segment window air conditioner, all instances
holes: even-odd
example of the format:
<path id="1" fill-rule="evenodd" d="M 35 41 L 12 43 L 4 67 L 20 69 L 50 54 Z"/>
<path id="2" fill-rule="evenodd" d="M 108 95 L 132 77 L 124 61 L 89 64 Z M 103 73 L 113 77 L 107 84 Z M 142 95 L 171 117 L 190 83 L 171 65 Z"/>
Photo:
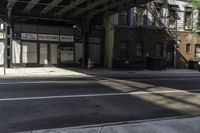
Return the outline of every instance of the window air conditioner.
<path id="1" fill-rule="evenodd" d="M 175 25 L 174 24 L 170 24 L 169 27 L 170 28 L 175 28 Z"/>
<path id="2" fill-rule="evenodd" d="M 186 28 L 184 29 L 188 30 L 192 29 L 192 27 L 188 25 L 184 27 Z"/>

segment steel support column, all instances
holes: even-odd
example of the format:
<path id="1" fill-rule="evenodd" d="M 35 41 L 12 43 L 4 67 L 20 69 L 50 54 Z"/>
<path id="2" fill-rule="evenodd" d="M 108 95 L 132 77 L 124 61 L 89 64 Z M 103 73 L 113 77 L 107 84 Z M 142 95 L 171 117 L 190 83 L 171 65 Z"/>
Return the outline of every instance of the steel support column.
<path id="1" fill-rule="evenodd" d="M 5 30 L 6 34 L 6 38 L 5 47 L 6 51 L 5 49 L 5 57 L 6 61 L 5 61 L 7 69 L 8 68 L 12 67 L 11 66 L 12 60 L 12 32 L 11 19 L 11 15 L 12 9 L 10 6 L 7 11 L 7 21 Z"/>
<path id="2" fill-rule="evenodd" d="M 83 62 L 82 66 L 83 68 L 87 68 L 88 64 L 89 54 L 89 41 L 90 31 L 90 27 L 91 17 L 86 17 L 85 22 L 84 20 L 83 33 L 83 38 L 84 36 L 83 43 Z"/>

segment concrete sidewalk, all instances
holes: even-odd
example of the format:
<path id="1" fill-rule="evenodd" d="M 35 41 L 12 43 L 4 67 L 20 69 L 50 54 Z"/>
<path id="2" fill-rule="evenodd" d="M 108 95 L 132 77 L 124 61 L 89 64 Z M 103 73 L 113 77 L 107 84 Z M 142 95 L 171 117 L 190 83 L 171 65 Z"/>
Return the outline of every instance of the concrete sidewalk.
<path id="1" fill-rule="evenodd" d="M 105 125 L 97 126 L 99 125 L 88 127 L 78 127 L 70 128 L 52 129 L 40 130 L 36 131 L 32 131 L 22 132 L 25 133 L 199 133 L 200 131 L 200 117 L 194 117 L 190 118 L 173 118 L 165 120 L 148 121 L 140 122 L 135 122 L 127 124 L 111 124 L 107 126 Z"/>
<path id="2" fill-rule="evenodd" d="M 6 69 L 6 73 L 4 76 L 4 69 L 2 68 L 0 68 L 0 76 L 3 77 L 5 76 L 10 77 L 38 77 L 42 76 L 47 77 L 61 76 L 80 77 L 102 76 L 107 75 L 124 75 L 128 76 L 135 75 L 177 75 L 182 74 L 191 75 L 195 74 L 196 75 L 200 75 L 200 72 L 192 70 L 184 69 L 171 69 L 160 71 L 151 71 L 147 70 L 139 71 L 123 71 L 108 69 L 104 68 L 100 69 L 94 69 L 90 70 L 79 68 L 66 68 L 48 67 L 40 67 L 38 68 L 12 68 Z"/>

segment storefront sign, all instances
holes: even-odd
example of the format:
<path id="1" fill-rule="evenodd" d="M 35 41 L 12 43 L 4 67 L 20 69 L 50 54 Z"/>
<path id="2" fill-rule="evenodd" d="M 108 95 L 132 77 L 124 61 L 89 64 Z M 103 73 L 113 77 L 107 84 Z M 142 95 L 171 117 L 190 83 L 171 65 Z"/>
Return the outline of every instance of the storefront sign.
<path id="1" fill-rule="evenodd" d="M 59 35 L 55 35 L 43 34 L 38 34 L 38 40 L 43 41 L 59 41 Z"/>
<path id="2" fill-rule="evenodd" d="M 62 35 L 61 37 L 60 35 L 60 41 L 63 42 L 74 42 L 74 36 L 66 36 Z"/>
<path id="3" fill-rule="evenodd" d="M 24 40 L 37 40 L 37 34 L 29 33 L 21 33 L 21 39 Z"/>
<path id="4" fill-rule="evenodd" d="M 101 38 L 99 37 L 90 37 L 89 40 L 90 43 L 101 43 Z"/>
<path id="5" fill-rule="evenodd" d="M 73 63 L 74 59 L 74 52 L 73 47 L 61 47 L 61 62 L 64 63 Z"/>

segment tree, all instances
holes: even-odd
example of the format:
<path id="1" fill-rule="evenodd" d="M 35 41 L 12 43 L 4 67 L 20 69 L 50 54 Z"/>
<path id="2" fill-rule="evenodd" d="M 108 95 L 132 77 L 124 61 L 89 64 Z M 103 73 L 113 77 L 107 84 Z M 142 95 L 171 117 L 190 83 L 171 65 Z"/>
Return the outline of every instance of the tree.
<path id="1" fill-rule="evenodd" d="M 199 10 L 200 8 L 200 0 L 191 0 L 191 2 L 194 8 Z"/>
<path id="2" fill-rule="evenodd" d="M 200 12 L 200 0 L 191 0 L 191 3 L 193 7 L 195 10 L 199 10 Z M 197 24 L 199 30 L 200 27 L 200 17 L 198 14 L 197 22 L 198 20 Z M 199 12 L 199 14 L 200 14 L 200 13 Z"/>

